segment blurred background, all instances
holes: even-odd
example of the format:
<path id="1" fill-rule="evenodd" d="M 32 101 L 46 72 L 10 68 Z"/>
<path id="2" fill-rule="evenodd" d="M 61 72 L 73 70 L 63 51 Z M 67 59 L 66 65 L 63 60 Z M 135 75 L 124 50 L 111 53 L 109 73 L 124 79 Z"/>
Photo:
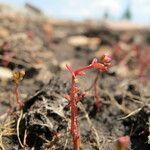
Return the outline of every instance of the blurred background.
<path id="1" fill-rule="evenodd" d="M 89 0 L 61 0 L 57 1 L 53 0 L 0 0 L 0 3 L 10 4 L 15 6 L 17 8 L 23 8 L 24 5 L 29 4 L 34 6 L 38 8 L 43 11 L 46 15 L 63 19 L 77 20 L 79 21 L 89 19 L 94 19 L 101 20 L 105 19 L 117 21 L 120 20 L 129 20 L 134 23 L 150 25 L 150 0 L 93 0 L 95 1 Z"/>

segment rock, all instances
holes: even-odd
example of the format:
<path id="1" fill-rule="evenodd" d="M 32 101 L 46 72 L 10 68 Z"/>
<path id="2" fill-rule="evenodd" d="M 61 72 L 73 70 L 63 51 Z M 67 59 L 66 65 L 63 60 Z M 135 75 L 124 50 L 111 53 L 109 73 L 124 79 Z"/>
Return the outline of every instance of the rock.
<path id="1" fill-rule="evenodd" d="M 68 39 L 68 43 L 73 46 L 84 46 L 88 44 L 88 38 L 85 36 L 73 36 Z"/>
<path id="2" fill-rule="evenodd" d="M 97 48 L 98 44 L 100 44 L 101 41 L 100 38 L 96 38 L 96 37 L 89 38 L 85 36 L 73 36 L 68 39 L 68 43 L 73 46 L 87 46 L 93 49 Z"/>
<path id="3" fill-rule="evenodd" d="M 0 79 L 3 80 L 8 80 L 12 78 L 12 71 L 9 69 L 4 67 L 0 67 Z"/>

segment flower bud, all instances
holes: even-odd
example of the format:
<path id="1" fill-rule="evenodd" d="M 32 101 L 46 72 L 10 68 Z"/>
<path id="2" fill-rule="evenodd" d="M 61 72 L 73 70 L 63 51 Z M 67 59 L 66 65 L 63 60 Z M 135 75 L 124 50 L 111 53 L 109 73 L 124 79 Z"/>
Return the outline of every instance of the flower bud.
<path id="1" fill-rule="evenodd" d="M 102 63 L 110 63 L 112 59 L 111 58 L 109 55 L 104 54 L 101 59 Z"/>

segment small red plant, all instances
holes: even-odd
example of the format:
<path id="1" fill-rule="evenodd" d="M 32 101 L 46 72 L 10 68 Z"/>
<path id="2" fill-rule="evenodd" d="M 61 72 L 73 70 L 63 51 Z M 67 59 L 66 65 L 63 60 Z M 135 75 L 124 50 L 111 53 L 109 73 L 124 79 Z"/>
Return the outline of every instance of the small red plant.
<path id="1" fill-rule="evenodd" d="M 70 90 L 68 95 L 65 95 L 65 98 L 69 101 L 71 113 L 71 133 L 73 140 L 73 150 L 79 150 L 80 144 L 80 137 L 78 129 L 77 118 L 77 103 L 83 98 L 85 94 L 83 92 L 81 95 L 81 92 L 77 85 L 77 76 L 84 75 L 85 75 L 85 71 L 92 69 L 96 69 L 100 71 L 106 71 L 110 65 L 111 58 L 109 56 L 105 55 L 101 57 L 101 63 L 98 62 L 96 58 L 94 58 L 90 65 L 73 70 L 71 66 L 67 65 L 66 66 L 72 77 L 71 86 Z"/>
<path id="2" fill-rule="evenodd" d="M 21 71 L 14 71 L 13 74 L 13 80 L 15 85 L 14 90 L 15 95 L 16 97 L 16 101 L 20 109 L 21 108 L 22 108 L 24 104 L 20 99 L 19 85 L 21 80 L 22 80 L 24 75 L 25 75 L 25 73 L 22 69 Z"/>
<path id="3" fill-rule="evenodd" d="M 129 136 L 121 136 L 123 137 L 119 137 L 117 141 L 117 150 L 127 150 L 130 142 L 130 140 Z"/>

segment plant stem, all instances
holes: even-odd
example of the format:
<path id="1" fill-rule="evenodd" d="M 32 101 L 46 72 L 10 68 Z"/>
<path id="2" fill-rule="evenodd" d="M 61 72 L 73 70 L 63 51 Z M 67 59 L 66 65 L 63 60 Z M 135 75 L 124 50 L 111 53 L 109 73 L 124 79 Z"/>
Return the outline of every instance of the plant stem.
<path id="1" fill-rule="evenodd" d="M 74 74 L 77 75 L 78 75 L 79 72 L 85 71 L 93 68 L 93 65 L 90 64 L 90 65 L 80 68 L 74 71 Z"/>
<path id="2" fill-rule="evenodd" d="M 79 140 L 79 135 L 77 121 L 77 97 L 76 93 L 77 94 L 75 90 L 76 89 L 76 85 L 75 78 L 76 77 L 72 76 L 72 80 L 70 97 L 71 101 L 70 100 L 71 110 L 71 133 L 73 137 L 73 150 L 79 150 L 79 143 L 80 145 Z"/>
<path id="3" fill-rule="evenodd" d="M 97 110 L 99 110 L 101 102 L 100 97 L 98 91 L 99 93 L 98 89 L 99 91 L 98 87 L 99 75 L 97 72 L 97 75 L 94 81 L 94 86 L 93 84 L 94 88 L 94 93 L 95 103 Z"/>
<path id="4" fill-rule="evenodd" d="M 14 88 L 15 91 L 14 92 L 16 97 L 16 101 L 20 108 L 22 108 L 24 104 L 23 103 L 20 99 L 19 88 L 18 84 L 16 82 L 15 85 L 15 90 Z"/>

